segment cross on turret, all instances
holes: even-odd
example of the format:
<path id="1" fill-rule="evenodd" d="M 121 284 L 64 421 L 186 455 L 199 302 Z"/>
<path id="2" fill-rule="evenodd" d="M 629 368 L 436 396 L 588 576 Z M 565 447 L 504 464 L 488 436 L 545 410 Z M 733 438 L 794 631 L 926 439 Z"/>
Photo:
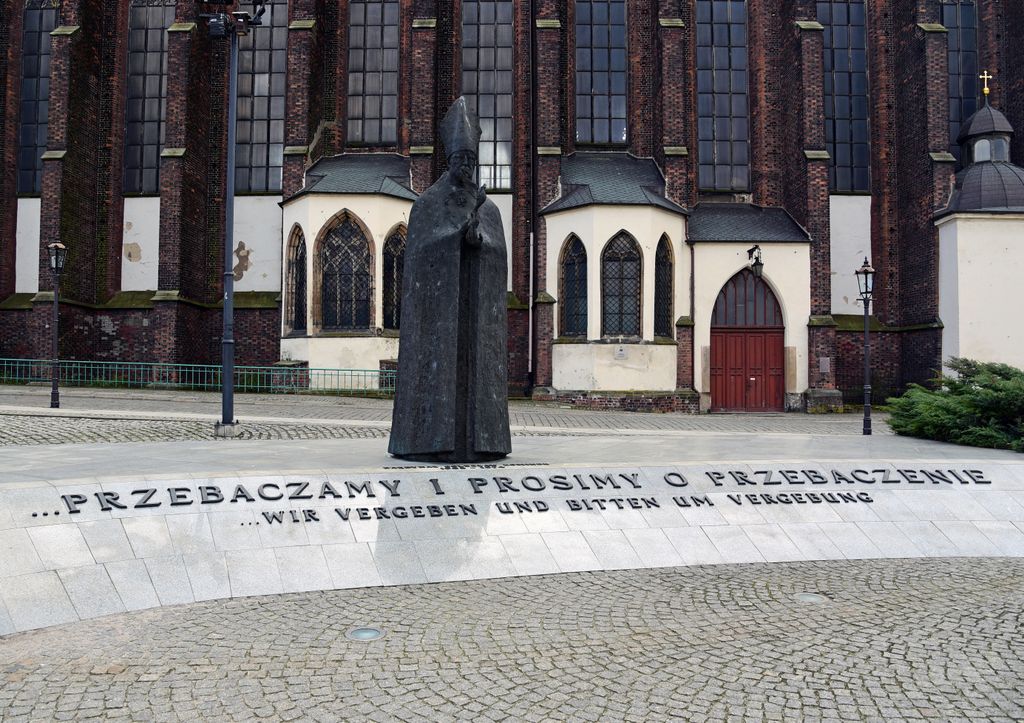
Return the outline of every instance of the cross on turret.
<path id="1" fill-rule="evenodd" d="M 987 82 L 995 77 L 986 70 L 978 77 L 983 80 L 984 84 L 983 92 L 986 97 L 990 94 L 990 88 Z"/>

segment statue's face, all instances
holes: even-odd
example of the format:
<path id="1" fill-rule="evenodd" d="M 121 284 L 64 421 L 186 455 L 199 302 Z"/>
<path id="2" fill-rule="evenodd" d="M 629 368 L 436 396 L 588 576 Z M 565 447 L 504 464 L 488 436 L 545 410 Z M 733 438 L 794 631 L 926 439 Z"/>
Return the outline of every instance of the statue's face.
<path id="1" fill-rule="evenodd" d="M 476 165 L 476 156 L 472 152 L 466 151 L 456 151 L 449 159 L 449 172 L 461 183 L 467 185 L 473 184 Z"/>

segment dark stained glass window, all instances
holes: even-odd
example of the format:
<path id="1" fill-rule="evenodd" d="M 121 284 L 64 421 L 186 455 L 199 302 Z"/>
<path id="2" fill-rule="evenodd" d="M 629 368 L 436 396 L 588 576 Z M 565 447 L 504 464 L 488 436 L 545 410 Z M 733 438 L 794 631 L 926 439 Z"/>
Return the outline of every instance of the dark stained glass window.
<path id="1" fill-rule="evenodd" d="M 288 275 L 288 297 L 286 327 L 294 332 L 305 331 L 307 327 L 307 259 L 305 239 L 301 231 L 296 229 L 291 239 L 289 247 L 287 271 Z"/>
<path id="2" fill-rule="evenodd" d="M 368 329 L 370 325 L 373 291 L 372 260 L 369 242 L 358 225 L 350 218 L 346 217 L 326 234 L 317 257 L 321 289 L 322 328 L 340 330 Z"/>
<path id="3" fill-rule="evenodd" d="M 570 337 L 585 337 L 587 333 L 587 304 L 588 300 L 587 287 L 587 257 L 585 249 L 579 238 L 572 236 L 567 243 L 562 255 L 559 302 L 561 309 L 559 335 Z"/>
<path id="4" fill-rule="evenodd" d="M 400 326 L 403 270 L 406 245 L 406 233 L 404 227 L 392 233 L 385 243 L 383 250 L 383 306 L 384 328 L 398 330 Z"/>
<path id="5" fill-rule="evenodd" d="M 774 327 L 783 326 L 781 310 L 774 294 L 764 281 L 755 277 L 749 269 L 743 269 L 729 280 L 719 293 L 713 312 L 712 326 L 743 327 Z"/>
<path id="6" fill-rule="evenodd" d="M 602 255 L 601 266 L 602 320 L 602 336 L 641 336 L 641 306 L 642 284 L 641 269 L 642 265 L 640 249 L 635 240 L 627 233 L 621 232 L 606 245 Z"/>
<path id="7" fill-rule="evenodd" d="M 157 194 L 159 190 L 159 173 L 160 153 L 164 138 L 167 61 L 167 28 L 174 22 L 175 4 L 173 0 L 132 0 L 129 12 L 128 62 L 126 104 L 126 129 L 124 171 L 124 192 L 131 194 Z"/>
<path id="8" fill-rule="evenodd" d="M 478 115 L 481 126 L 481 136 L 478 149 L 478 181 L 493 189 L 511 189 L 513 41 L 513 1 L 462 0 L 462 90 L 472 110 Z"/>
<path id="9" fill-rule="evenodd" d="M 271 0 L 262 19 L 263 25 L 253 27 L 248 35 L 239 39 L 236 163 L 236 190 L 240 192 L 280 192 L 282 176 L 285 104 L 285 88 L 288 12 L 286 0 Z"/>
<path id="10" fill-rule="evenodd" d="M 824 72 L 826 143 L 832 159 L 830 167 L 830 187 L 832 191 L 849 192 L 870 192 L 868 116 L 868 94 L 865 5 L 864 0 L 817 0 L 817 19 L 824 27 Z"/>
<path id="11" fill-rule="evenodd" d="M 348 67 L 348 142 L 371 145 L 394 145 L 397 137 L 399 51 L 399 0 L 352 0 L 349 5 L 350 15 Z"/>
<path id="12" fill-rule="evenodd" d="M 578 0 L 575 4 L 576 56 L 575 84 L 576 122 L 576 140 L 582 144 L 607 144 L 624 145 L 627 140 L 626 108 L 627 104 L 627 79 L 626 0 Z"/>
<path id="13" fill-rule="evenodd" d="M 655 336 L 666 337 L 673 337 L 673 291 L 672 254 L 668 237 L 662 236 L 657 249 L 655 262 L 654 329 Z"/>
<path id="14" fill-rule="evenodd" d="M 51 31 L 55 28 L 58 10 L 55 2 L 41 2 L 37 0 L 28 0 L 25 5 L 23 20 L 22 82 L 19 115 L 18 165 L 18 194 L 39 194 L 41 189 L 42 162 L 40 157 L 46 148 L 48 124 Z"/>
<path id="15" fill-rule="evenodd" d="M 697 0 L 698 156 L 699 188 L 708 190 L 723 191 L 747 191 L 750 183 L 749 148 L 747 21 L 746 3 L 742 0 Z"/>
<path id="16" fill-rule="evenodd" d="M 978 26 L 976 4 L 968 0 L 948 2 L 942 4 L 943 17 L 942 24 L 947 28 L 949 83 L 949 112 L 950 151 L 960 160 L 960 148 L 956 141 L 962 124 L 979 108 Z"/>

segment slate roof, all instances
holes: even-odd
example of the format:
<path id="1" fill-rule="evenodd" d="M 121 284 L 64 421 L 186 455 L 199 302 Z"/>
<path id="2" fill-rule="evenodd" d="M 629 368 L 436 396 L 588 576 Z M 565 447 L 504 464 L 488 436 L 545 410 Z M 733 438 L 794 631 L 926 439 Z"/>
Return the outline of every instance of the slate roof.
<path id="1" fill-rule="evenodd" d="M 1013 134 L 1013 129 L 1007 118 L 1001 112 L 989 105 L 985 105 L 963 123 L 956 142 L 961 145 L 967 138 L 990 134 Z"/>
<path id="2" fill-rule="evenodd" d="M 748 242 L 809 242 L 810 235 L 782 208 L 736 203 L 699 203 L 694 209 L 689 220 L 687 233 L 689 241 Z"/>
<path id="3" fill-rule="evenodd" d="M 308 193 L 345 194 L 380 194 L 414 201 L 419 197 L 410 187 L 409 159 L 401 155 L 386 153 L 360 153 L 339 155 L 321 159 L 306 171 L 304 188 L 293 197 Z"/>
<path id="4" fill-rule="evenodd" d="M 562 159 L 560 179 L 562 195 L 543 209 L 540 213 L 548 213 L 591 205 L 645 205 L 658 207 L 684 216 L 688 211 L 665 197 L 665 182 L 660 170 L 652 159 L 637 158 L 627 153 L 599 152 L 578 152 Z"/>
<path id="5" fill-rule="evenodd" d="M 988 161 L 972 164 L 957 174 L 953 192 L 948 205 L 938 215 L 939 217 L 960 212 L 975 212 L 1020 213 L 1024 208 L 1024 169 L 1008 162 L 994 162 Z"/>

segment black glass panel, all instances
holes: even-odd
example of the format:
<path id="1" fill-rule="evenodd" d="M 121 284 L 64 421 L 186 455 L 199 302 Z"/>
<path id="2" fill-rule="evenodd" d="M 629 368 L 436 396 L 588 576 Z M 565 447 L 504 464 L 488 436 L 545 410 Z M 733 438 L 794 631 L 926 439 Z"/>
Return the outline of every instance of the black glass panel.
<path id="1" fill-rule="evenodd" d="M 480 119 L 482 133 L 478 149 L 478 172 L 479 182 L 495 189 L 511 189 L 512 107 L 513 3 L 509 0 L 494 1 L 478 0 L 463 0 L 462 7 L 462 92 Z"/>
<path id="2" fill-rule="evenodd" d="M 276 192 L 281 190 L 284 138 L 285 83 L 288 13 L 287 0 L 273 0 L 268 2 L 262 25 L 253 27 L 248 35 L 239 38 L 238 95 L 236 133 L 235 183 L 237 192 Z"/>
<path id="3" fill-rule="evenodd" d="M 830 187 L 832 191 L 853 192 L 870 192 L 870 169 L 868 123 L 868 90 L 866 48 L 866 28 L 864 0 L 817 0 L 817 20 L 824 26 L 826 143 L 832 159 L 830 167 Z"/>
<path id="4" fill-rule="evenodd" d="M 625 0 L 577 0 L 576 5 L 576 70 L 575 74 L 576 138 L 578 143 L 624 145 L 627 140 L 626 110 L 627 106 L 626 85 L 627 61 Z"/>
<path id="5" fill-rule="evenodd" d="M 619 233 L 604 249 L 601 260 L 602 336 L 641 336 L 640 316 L 642 286 L 641 279 L 641 256 L 639 248 L 634 239 L 626 233 Z"/>
<path id="6" fill-rule="evenodd" d="M 979 107 L 980 86 L 978 60 L 978 22 L 976 4 L 970 0 L 961 0 L 957 2 L 945 2 L 942 6 L 943 15 L 942 24 L 947 28 L 949 83 L 949 119 L 950 151 L 961 161 L 961 151 L 956 141 L 962 125 Z"/>
<path id="7" fill-rule="evenodd" d="M 322 244 L 317 259 L 321 284 L 322 328 L 327 329 L 353 330 L 369 328 L 373 293 L 372 260 L 368 241 L 356 223 L 347 218 L 328 232 Z"/>
<path id="8" fill-rule="evenodd" d="M 399 4 L 397 0 L 353 0 L 350 4 L 350 28 L 348 58 L 348 140 L 352 143 L 374 145 L 393 145 L 397 139 L 399 46 Z"/>
<path id="9" fill-rule="evenodd" d="M 31 1 L 26 3 L 23 16 L 22 77 L 19 124 L 18 163 L 18 194 L 39 194 L 41 189 L 42 162 L 41 155 L 46 149 L 48 122 L 49 73 L 51 40 L 50 33 L 56 25 L 57 9 L 50 3 Z"/>
<path id="10" fill-rule="evenodd" d="M 699 187 L 706 190 L 745 191 L 749 189 L 749 143 L 747 89 L 748 84 L 746 3 L 742 0 L 697 0 L 698 146 Z"/>
<path id="11" fill-rule="evenodd" d="M 573 237 L 563 255 L 561 270 L 561 289 L 559 302 L 561 307 L 560 327 L 559 332 L 560 336 L 587 336 L 587 261 L 586 252 L 582 243 L 578 238 Z"/>
<path id="12" fill-rule="evenodd" d="M 164 125 L 166 100 L 167 46 L 167 28 L 174 22 L 175 4 L 173 0 L 164 0 L 160 5 L 150 0 L 133 0 L 129 10 L 128 66 L 126 104 L 126 128 L 124 178 L 124 192 L 130 194 L 157 194 L 159 190 L 159 159 L 164 140 Z"/>

